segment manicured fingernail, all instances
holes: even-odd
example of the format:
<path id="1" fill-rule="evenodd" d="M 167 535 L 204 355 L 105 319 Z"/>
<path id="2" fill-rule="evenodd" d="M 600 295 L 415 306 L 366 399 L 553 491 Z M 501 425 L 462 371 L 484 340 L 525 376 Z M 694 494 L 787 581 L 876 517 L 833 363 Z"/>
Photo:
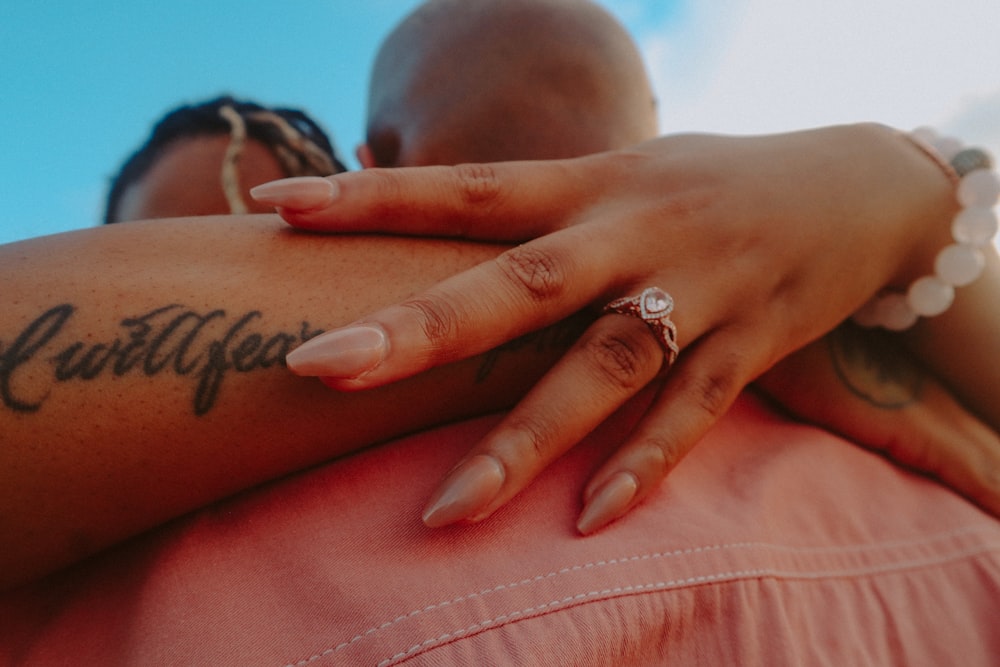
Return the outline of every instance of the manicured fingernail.
<path id="1" fill-rule="evenodd" d="M 473 517 L 495 498 L 504 482 L 505 476 L 504 468 L 495 457 L 487 455 L 476 455 L 463 463 L 450 474 L 429 503 L 423 514 L 423 522 L 430 527 L 438 527 Z"/>
<path id="2" fill-rule="evenodd" d="M 339 186 L 336 182 L 320 177 L 295 177 L 273 181 L 256 186 L 250 190 L 250 195 L 257 201 L 265 204 L 303 211 L 322 208 L 333 202 L 339 194 Z"/>
<path id="3" fill-rule="evenodd" d="M 603 527 L 624 514 L 637 493 L 638 487 L 638 481 L 633 474 L 624 471 L 615 474 L 594 492 L 588 500 L 577 523 L 577 529 L 582 534 L 587 535 Z"/>
<path id="4" fill-rule="evenodd" d="M 384 360 L 388 349 L 387 337 L 380 327 L 365 325 L 331 331 L 311 339 L 288 354 L 286 358 L 286 364 L 291 371 L 299 375 L 312 376 L 325 376 L 339 378 L 354 378 L 372 370 Z"/>

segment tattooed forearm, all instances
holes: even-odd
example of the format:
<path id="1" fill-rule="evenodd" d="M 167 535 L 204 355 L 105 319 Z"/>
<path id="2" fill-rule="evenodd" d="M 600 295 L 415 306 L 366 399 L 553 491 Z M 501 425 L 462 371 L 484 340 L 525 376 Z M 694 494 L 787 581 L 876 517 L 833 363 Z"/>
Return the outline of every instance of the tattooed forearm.
<path id="1" fill-rule="evenodd" d="M 283 365 L 286 354 L 294 347 L 321 332 L 303 321 L 297 332 L 262 331 L 260 311 L 250 311 L 234 316 L 223 310 L 199 312 L 174 303 L 141 315 L 121 319 L 118 331 L 111 340 L 99 342 L 74 340 L 70 332 L 76 309 L 69 303 L 50 308 L 32 322 L 9 343 L 0 339 L 0 398 L 7 409 L 27 413 L 38 412 L 51 393 L 51 385 L 75 381 L 90 381 L 105 376 L 140 374 L 149 377 L 167 373 L 191 378 L 194 384 L 192 404 L 195 414 L 204 415 L 215 405 L 224 377 L 230 372 L 243 373 Z M 17 382 L 21 373 L 40 366 L 51 381 L 45 389 L 30 396 Z"/>
<path id="2" fill-rule="evenodd" d="M 899 342 L 886 332 L 862 328 L 850 322 L 845 322 L 826 337 L 832 364 L 840 380 L 855 395 L 874 406 L 886 409 L 899 409 L 920 400 L 926 374 L 913 357 L 900 347 Z"/>

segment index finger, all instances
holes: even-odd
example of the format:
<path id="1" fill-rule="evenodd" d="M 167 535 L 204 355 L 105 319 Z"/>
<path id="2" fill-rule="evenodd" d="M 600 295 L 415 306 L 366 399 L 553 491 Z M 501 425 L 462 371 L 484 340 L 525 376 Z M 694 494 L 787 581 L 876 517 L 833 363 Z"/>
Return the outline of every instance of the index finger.
<path id="1" fill-rule="evenodd" d="M 595 301 L 608 288 L 606 276 L 615 274 L 613 269 L 621 264 L 624 250 L 596 242 L 588 224 L 560 231 L 512 249 L 493 259 L 444 281 L 417 296 L 381 310 L 352 325 L 328 332 L 301 345 L 286 358 L 289 368 L 298 374 L 322 376 L 329 385 L 339 389 L 362 389 L 393 382 L 438 365 L 480 354 L 519 336 L 561 320 Z"/>
<path id="2" fill-rule="evenodd" d="M 536 237 L 560 227 L 592 197 L 595 190 L 586 167 L 591 157 L 565 160 L 535 161 L 364 170 L 340 174 L 326 178 L 308 177 L 285 179 L 258 186 L 250 192 L 257 201 L 275 206 L 282 217 L 292 226 L 311 231 L 378 232 L 465 237 L 486 240 L 522 240 Z"/>

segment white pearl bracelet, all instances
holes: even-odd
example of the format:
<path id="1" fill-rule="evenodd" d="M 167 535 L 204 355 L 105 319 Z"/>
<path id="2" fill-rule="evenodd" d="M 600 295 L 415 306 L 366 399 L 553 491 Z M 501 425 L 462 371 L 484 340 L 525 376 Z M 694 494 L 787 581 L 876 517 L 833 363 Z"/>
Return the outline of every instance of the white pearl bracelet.
<path id="1" fill-rule="evenodd" d="M 998 221 L 994 208 L 1000 198 L 1000 178 L 993 170 L 993 160 L 985 150 L 964 147 L 957 139 L 941 136 L 929 128 L 919 128 L 907 136 L 938 162 L 957 184 L 956 195 L 962 208 L 952 223 L 952 236 L 955 242 L 941 250 L 935 259 L 935 273 L 915 280 L 906 292 L 880 292 L 853 315 L 852 319 L 863 327 L 880 327 L 895 331 L 902 331 L 912 326 L 921 317 L 932 317 L 947 311 L 954 299 L 954 288 L 970 284 L 979 277 L 985 265 L 985 259 L 981 248 L 989 245 L 997 231 Z"/>

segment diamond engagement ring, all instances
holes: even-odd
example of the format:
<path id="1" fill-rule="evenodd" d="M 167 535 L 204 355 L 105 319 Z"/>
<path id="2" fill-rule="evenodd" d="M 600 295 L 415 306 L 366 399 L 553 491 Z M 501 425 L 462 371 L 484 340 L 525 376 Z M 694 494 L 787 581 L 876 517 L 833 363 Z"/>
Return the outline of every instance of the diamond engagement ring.
<path id="1" fill-rule="evenodd" d="M 676 327 L 669 317 L 674 307 L 673 298 L 665 291 L 656 287 L 649 287 L 637 296 L 630 296 L 617 299 L 607 304 L 603 309 L 603 313 L 615 313 L 641 318 L 654 334 L 663 347 L 666 358 L 664 367 L 669 368 L 674 362 L 679 354 Z"/>

